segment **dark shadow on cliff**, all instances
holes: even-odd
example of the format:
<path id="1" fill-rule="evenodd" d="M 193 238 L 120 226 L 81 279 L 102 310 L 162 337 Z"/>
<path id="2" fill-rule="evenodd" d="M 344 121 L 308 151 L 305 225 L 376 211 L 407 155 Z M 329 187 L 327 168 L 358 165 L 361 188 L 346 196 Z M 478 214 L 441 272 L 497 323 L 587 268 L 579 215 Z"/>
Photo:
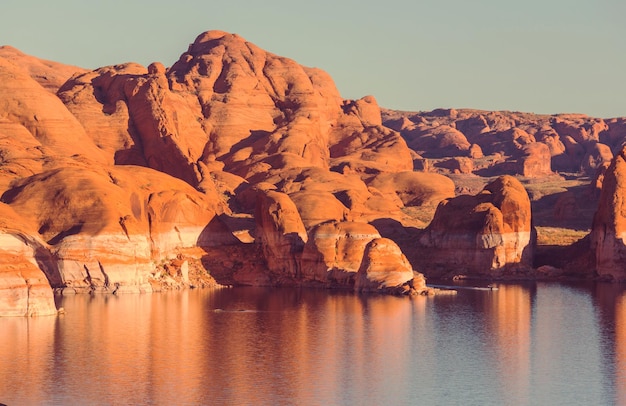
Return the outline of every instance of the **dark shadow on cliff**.
<path id="1" fill-rule="evenodd" d="M 202 231 L 196 243 L 204 252 L 201 258 L 202 265 L 220 285 L 268 285 L 267 268 L 260 245 L 254 242 L 254 230 L 249 227 L 254 226 L 254 220 L 249 218 L 239 218 L 223 214 L 213 218 Z"/>
<path id="2" fill-rule="evenodd" d="M 529 194 L 533 194 L 531 202 L 533 213 L 533 221 L 536 226 L 551 227 L 558 227 L 582 230 L 587 230 L 591 228 L 593 218 L 598 206 L 598 196 L 594 195 L 588 184 L 567 187 L 565 191 L 554 192 L 546 190 L 543 196 L 541 190 L 531 190 Z"/>
<path id="3" fill-rule="evenodd" d="M 422 264 L 420 260 L 420 253 L 419 238 L 423 231 L 422 229 L 411 227 L 406 227 L 396 220 L 389 218 L 379 218 L 370 222 L 378 231 L 381 236 L 392 240 L 398 245 L 405 256 L 406 256 L 414 270 L 421 272 L 420 268 Z"/>

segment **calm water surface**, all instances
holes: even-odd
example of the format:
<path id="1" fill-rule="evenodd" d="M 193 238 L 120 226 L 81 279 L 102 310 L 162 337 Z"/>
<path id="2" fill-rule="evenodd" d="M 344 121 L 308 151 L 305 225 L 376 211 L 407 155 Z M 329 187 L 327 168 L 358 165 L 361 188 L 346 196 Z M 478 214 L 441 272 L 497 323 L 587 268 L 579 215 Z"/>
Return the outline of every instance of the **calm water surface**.
<path id="1" fill-rule="evenodd" d="M 46 404 L 127 404 L 332 405 L 626 405 L 626 298 L 622 287 L 607 285 L 580 286 L 541 284 L 501 285 L 497 292 L 462 290 L 455 296 L 404 298 L 354 295 L 327 291 L 245 288 L 138 295 L 65 297 L 59 300 L 67 314 L 57 317 L 23 318 L 0 318 L 0 403 L 11 405 Z"/>

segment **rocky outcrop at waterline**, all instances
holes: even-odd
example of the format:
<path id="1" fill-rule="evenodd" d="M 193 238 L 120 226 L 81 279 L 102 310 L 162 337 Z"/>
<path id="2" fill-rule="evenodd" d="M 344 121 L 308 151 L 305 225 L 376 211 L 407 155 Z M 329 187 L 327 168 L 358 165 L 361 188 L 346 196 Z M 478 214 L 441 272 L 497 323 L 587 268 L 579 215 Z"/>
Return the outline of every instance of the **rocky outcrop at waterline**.
<path id="1" fill-rule="evenodd" d="M 510 176 L 503 176 L 488 184 L 478 195 L 463 195 L 444 200 L 439 205 L 432 221 L 421 236 L 418 243 L 428 251 L 426 262 L 430 267 L 458 274 L 481 274 L 495 276 L 512 267 L 532 267 L 533 233 L 530 202 L 527 192 L 519 181 Z"/>
<path id="2" fill-rule="evenodd" d="M 6 204 L 0 203 L 0 225 L 2 230 L 0 234 L 0 315 L 9 316 L 32 316 L 57 314 L 49 279 L 54 280 L 59 276 L 53 270 L 44 265 L 48 259 L 48 251 L 44 248 L 45 243 L 33 235 L 32 225 L 22 222 L 19 216 Z"/>
<path id="3" fill-rule="evenodd" d="M 257 206 L 257 232 L 258 240 L 262 247 L 269 270 L 275 283 L 285 286 L 312 286 L 360 291 L 391 292 L 403 293 L 403 286 L 413 281 L 416 276 L 412 267 L 397 245 L 391 240 L 382 238 L 374 226 L 362 222 L 340 221 L 324 222 L 306 230 L 295 205 L 286 194 L 273 191 L 260 191 Z M 423 278 L 418 274 L 417 280 L 423 283 L 412 284 L 413 291 L 417 293 L 427 290 Z"/>

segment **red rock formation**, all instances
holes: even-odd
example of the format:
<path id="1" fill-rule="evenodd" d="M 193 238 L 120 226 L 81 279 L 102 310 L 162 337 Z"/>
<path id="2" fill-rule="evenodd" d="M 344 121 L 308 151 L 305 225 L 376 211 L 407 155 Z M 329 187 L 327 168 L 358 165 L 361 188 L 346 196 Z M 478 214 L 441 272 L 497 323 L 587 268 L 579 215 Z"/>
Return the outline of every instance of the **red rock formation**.
<path id="1" fill-rule="evenodd" d="M 519 166 L 518 171 L 522 176 L 534 178 L 548 176 L 552 174 L 551 165 L 551 156 L 549 147 L 545 144 L 537 142 L 533 142 L 521 148 L 522 154 L 518 161 Z"/>
<path id="2" fill-rule="evenodd" d="M 34 224 L 21 217 L 5 204 L 0 203 L 0 316 L 25 316 L 48 315 L 57 314 L 52 291 L 49 280 L 59 281 L 59 274 L 52 269 L 42 269 L 39 264 L 47 258 L 46 243 L 35 237 Z"/>
<path id="3" fill-rule="evenodd" d="M 73 113 L 84 123 L 88 133 L 99 145 L 103 145 L 117 164 L 144 164 L 152 168 L 179 178 L 193 185 L 197 185 L 201 177 L 196 163 L 201 156 L 208 138 L 199 121 L 200 112 L 198 106 L 195 111 L 183 97 L 170 91 L 163 66 L 159 64 L 151 64 L 148 70 L 136 64 L 127 64 L 112 67 L 108 67 L 73 78 L 59 92 L 59 96 Z"/>
<path id="4" fill-rule="evenodd" d="M 569 220 L 577 218 L 580 214 L 580 209 L 577 203 L 575 193 L 567 191 L 563 193 L 557 200 L 554 206 L 553 214 L 555 219 L 559 222 L 565 222 Z"/>
<path id="5" fill-rule="evenodd" d="M 376 238 L 368 243 L 363 254 L 363 260 L 357 274 L 355 284 L 355 290 L 360 291 L 383 291 L 387 289 L 396 289 L 413 280 L 414 274 L 412 267 L 396 243 L 389 239 L 383 238 Z M 425 290 L 425 280 L 422 278 L 418 278 L 419 284 L 412 287 L 417 290 Z"/>
<path id="6" fill-rule="evenodd" d="M 385 194 L 390 194 L 395 193 L 405 206 L 421 206 L 436 205 L 442 200 L 454 196 L 454 183 L 448 178 L 441 175 L 416 172 L 399 172 L 397 173 L 386 173 L 375 176 L 368 182 L 368 186 L 375 188 Z"/>
<path id="7" fill-rule="evenodd" d="M 598 209 L 594 217 L 591 234 L 591 246 L 595 253 L 596 263 L 596 271 L 600 276 L 620 281 L 626 280 L 626 269 L 625 265 L 626 251 L 626 150 L 625 147 L 613 160 L 604 175 L 599 205 Z"/>
<path id="8" fill-rule="evenodd" d="M 53 94 L 56 94 L 57 90 L 71 77 L 76 74 L 85 73 L 86 69 L 81 68 L 74 66 L 61 64 L 57 62 L 40 59 L 23 53 L 17 49 L 10 46 L 0 46 L 0 58 L 4 59 L 11 62 L 25 71 L 30 77 L 44 88 Z"/>
<path id="9" fill-rule="evenodd" d="M 304 280 L 317 282 L 326 286 L 340 286 L 351 289 L 355 287 L 356 276 L 361 266 L 366 246 L 373 240 L 381 237 L 377 230 L 370 224 L 350 222 L 334 222 L 320 225 L 311 230 L 309 239 L 304 248 L 301 261 L 302 267 L 302 276 Z"/>
<path id="10" fill-rule="evenodd" d="M 470 158 L 464 157 L 456 157 L 441 162 L 436 165 L 436 167 L 449 169 L 452 173 L 469 174 L 473 172 L 474 168 L 473 162 Z"/>
<path id="11" fill-rule="evenodd" d="M 104 170 L 68 167 L 49 171 L 16 182 L 2 197 L 17 213 L 34 220 L 37 232 L 47 243 L 52 254 L 46 261 L 49 268 L 58 270 L 61 281 L 54 282 L 52 287 L 79 290 L 128 291 L 151 291 L 149 280 L 154 275 L 154 264 L 176 255 L 179 249 L 196 246 L 201 241 L 204 230 L 220 208 L 216 200 L 210 200 L 183 182 L 149 169 L 133 167 L 117 167 Z"/>
<path id="12" fill-rule="evenodd" d="M 0 192 L 4 192 L 8 188 L 11 181 L 21 178 L 33 175 L 42 171 L 45 161 L 44 149 L 41 143 L 22 125 L 5 119 L 0 119 L 0 155 L 2 158 L 2 163 L 0 166 Z"/>
<path id="13" fill-rule="evenodd" d="M 0 48 L 0 194 L 15 213 L 15 222 L 31 225 L 15 230 L 0 225 L 4 246 L 0 248 L 0 257 L 17 264 L 3 277 L 18 289 L 37 287 L 47 298 L 50 286 L 79 290 L 122 291 L 150 290 L 163 270 L 180 276 L 185 283 L 192 283 L 193 268 L 182 256 L 186 250 L 204 250 L 204 262 L 218 265 L 230 283 L 275 284 L 309 284 L 377 291 L 405 286 L 413 273 L 397 245 L 379 234 L 425 225 L 424 212 L 445 200 L 421 239 L 438 266 L 455 265 L 472 273 L 495 272 L 514 264 L 528 265 L 531 236 L 529 200 L 521 184 L 509 177 L 499 178 L 478 195 L 454 197 L 454 182 L 438 173 L 413 173 L 414 163 L 434 172 L 459 172 L 454 180 L 509 172 L 535 178 L 551 175 L 550 169 L 594 172 L 626 138 L 623 120 L 604 121 L 580 115 L 543 116 L 524 113 L 442 109 L 423 113 L 385 112 L 384 121 L 374 96 L 343 101 L 328 74 L 263 50 L 234 34 L 211 31 L 201 34 L 169 70 L 158 62 L 145 67 L 131 63 L 100 68 L 90 72 L 29 57 L 9 48 Z M 266 262 L 270 272 L 259 271 L 256 264 L 241 265 L 234 257 L 246 254 Z M 37 304 L 19 305 L 27 313 L 35 313 Z M 598 244 L 601 258 L 608 256 L 605 244 Z M 483 182 L 478 178 L 471 190 L 479 190 Z M 15 282 L 19 272 L 29 276 Z"/>
<path id="14" fill-rule="evenodd" d="M 286 194 L 273 191 L 259 191 L 258 193 L 255 217 L 257 225 L 256 235 L 261 245 L 268 268 L 279 282 L 283 279 L 292 280 L 301 278 L 302 274 L 300 269 L 299 258 L 308 237 L 296 206 Z"/>
<path id="15" fill-rule="evenodd" d="M 79 158 L 86 159 L 102 164 L 107 162 L 105 155 L 86 135 L 82 126 L 57 97 L 46 90 L 19 67 L 0 57 L 0 115 L 5 123 L 10 122 L 14 128 L 10 130 L 15 132 L 16 126 L 23 126 L 42 146 L 41 151 L 46 157 L 49 165 L 61 165 L 69 158 L 75 159 Z"/>
<path id="16" fill-rule="evenodd" d="M 305 167 L 334 168 L 341 172 L 372 173 L 413 169 L 409 150 L 399 134 L 382 127 L 379 107 L 373 97 L 368 96 L 356 101 L 342 100 L 330 77 L 322 71 L 304 67 L 289 59 L 266 52 L 236 35 L 217 31 L 209 31 L 201 35 L 169 70 L 156 63 L 146 69 L 135 64 L 120 65 L 102 68 L 74 78 L 59 91 L 59 95 L 69 108 L 84 124 L 90 137 L 116 159 L 115 163 L 145 165 L 180 178 L 195 186 L 218 168 L 256 182 L 275 171 Z"/>
<path id="17" fill-rule="evenodd" d="M 613 155 L 610 149 L 607 145 L 600 143 L 593 143 L 592 145 L 587 147 L 585 156 L 583 158 L 581 164 L 581 171 L 591 176 L 595 174 L 600 167 L 612 160 Z"/>
<path id="18" fill-rule="evenodd" d="M 552 125 L 556 132 L 563 137 L 568 136 L 572 137 L 576 142 L 581 143 L 588 141 L 599 141 L 599 134 L 608 129 L 608 125 L 603 120 L 590 118 L 584 115 L 564 115 L 559 115 L 553 120 Z"/>
<path id="19" fill-rule="evenodd" d="M 472 144 L 468 150 L 468 154 L 469 158 L 475 159 L 479 159 L 484 157 L 484 155 L 482 149 L 479 145 L 475 144 Z"/>
<path id="20" fill-rule="evenodd" d="M 476 274 L 498 274 L 508 267 L 517 265 L 532 266 L 532 234 L 530 200 L 522 184 L 511 176 L 502 176 L 486 186 L 482 192 L 475 196 L 463 195 L 443 201 L 439 206 L 431 223 L 420 238 L 420 244 L 428 249 L 428 254 L 425 258 L 424 270 L 432 266 L 457 274 L 467 273 Z"/>
<path id="21" fill-rule="evenodd" d="M 383 110 L 383 123 L 400 132 L 412 149 L 421 156 L 440 159 L 460 156 L 457 150 L 447 149 L 435 141 L 441 138 L 441 133 L 450 134 L 451 129 L 459 134 L 456 139 L 463 138 L 473 145 L 471 151 L 464 145 L 465 155 L 474 160 L 474 168 L 480 170 L 480 175 L 519 174 L 532 177 L 542 177 L 554 175 L 549 169 L 560 172 L 579 172 L 590 174 L 611 155 L 605 145 L 615 150 L 626 140 L 626 127 L 622 119 L 604 120 L 583 115 L 541 115 L 513 112 L 493 112 L 474 110 L 455 110 L 455 115 L 440 109 L 429 112 L 414 113 Z M 536 143 L 548 146 L 552 165 L 544 164 L 540 169 L 538 165 L 546 155 L 541 146 L 528 147 Z M 483 160 L 483 155 L 498 155 L 503 158 L 501 162 Z M 439 165 L 434 166 L 444 172 L 449 169 Z M 540 158 L 528 160 L 539 152 Z"/>
<path id="22" fill-rule="evenodd" d="M 467 156 L 470 145 L 464 134 L 452 127 L 445 125 L 434 127 L 423 124 L 410 127 L 404 129 L 403 134 L 409 148 L 426 157 L 459 156 Z"/>

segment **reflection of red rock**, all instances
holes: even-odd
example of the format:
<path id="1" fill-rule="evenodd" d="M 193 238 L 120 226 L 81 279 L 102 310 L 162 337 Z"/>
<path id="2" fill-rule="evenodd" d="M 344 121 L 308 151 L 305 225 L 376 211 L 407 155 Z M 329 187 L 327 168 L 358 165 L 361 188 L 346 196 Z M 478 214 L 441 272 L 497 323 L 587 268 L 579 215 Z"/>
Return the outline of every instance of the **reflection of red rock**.
<path id="1" fill-rule="evenodd" d="M 615 375 L 616 397 L 617 404 L 626 404 L 626 295 L 622 293 L 615 301 L 615 354 L 615 361 L 617 374 Z"/>
<path id="2" fill-rule="evenodd" d="M 532 307 L 533 299 L 527 287 L 515 285 L 500 284 L 498 293 L 485 302 L 491 305 L 484 310 L 491 315 L 488 319 L 492 328 L 490 335 L 495 338 L 495 345 L 493 349 L 496 353 L 494 369 L 501 371 L 503 373 L 497 374 L 501 387 L 506 387 L 511 396 L 521 399 L 528 399 L 532 389 L 531 384 L 531 345 L 532 339 L 531 330 L 533 312 Z M 514 375 L 506 372 L 506 371 L 515 371 Z"/>
<path id="3" fill-rule="evenodd" d="M 463 195 L 443 201 L 439 206 L 431 223 L 426 229 L 420 239 L 422 245 L 429 248 L 429 257 L 423 260 L 456 272 L 467 272 L 480 274 L 498 272 L 508 267 L 516 265 L 531 266 L 532 255 L 530 199 L 521 183 L 511 176 L 502 176 L 486 186 L 482 192 L 475 196 Z"/>

